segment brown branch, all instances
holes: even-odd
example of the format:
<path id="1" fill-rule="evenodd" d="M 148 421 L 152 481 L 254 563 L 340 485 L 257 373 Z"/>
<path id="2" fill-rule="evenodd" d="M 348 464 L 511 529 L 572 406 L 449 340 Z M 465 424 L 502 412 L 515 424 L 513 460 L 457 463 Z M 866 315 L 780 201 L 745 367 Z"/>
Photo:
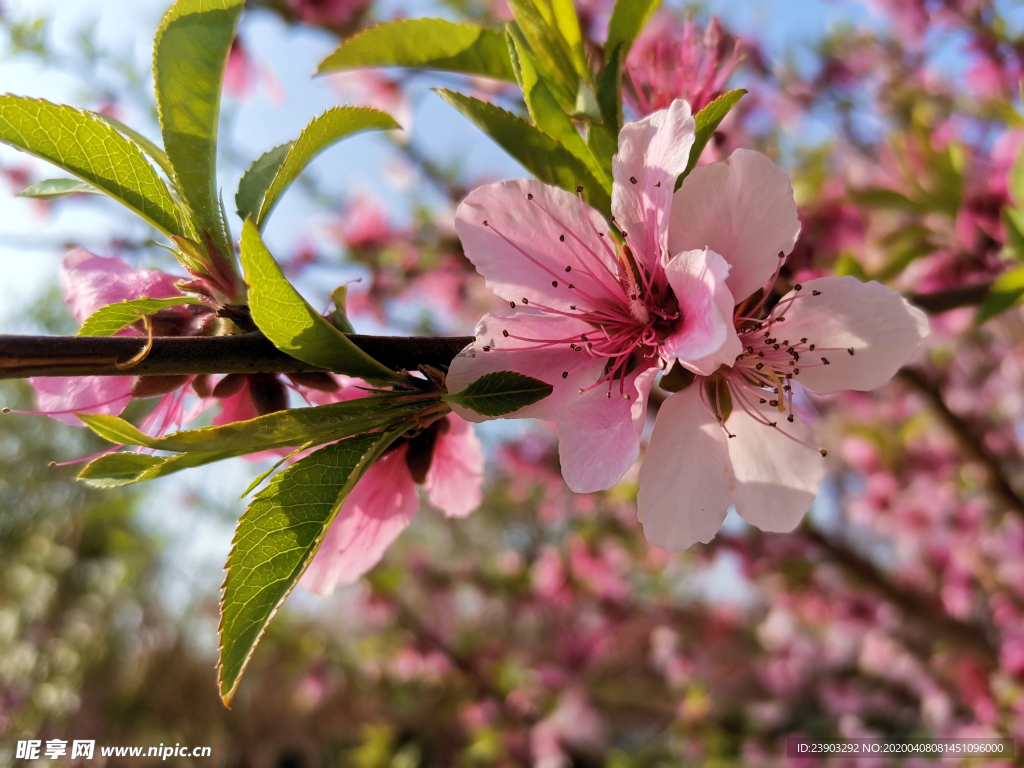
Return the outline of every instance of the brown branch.
<path id="1" fill-rule="evenodd" d="M 0 336 L 0 379 L 97 375 L 184 375 L 222 373 L 286 373 L 316 370 L 316 368 L 281 352 L 260 332 L 230 336 L 210 337 L 156 337 L 147 356 L 129 369 L 118 368 L 118 364 L 129 360 L 143 349 L 147 339 L 136 337 L 88 337 Z M 396 370 L 416 370 L 419 365 L 447 366 L 459 351 L 473 341 L 473 337 L 397 337 L 349 335 L 354 344 L 386 366 Z"/>
<path id="2" fill-rule="evenodd" d="M 959 307 L 979 305 L 986 298 L 992 286 L 992 282 L 983 282 L 927 293 L 915 293 L 907 295 L 908 300 L 930 314 L 939 314 Z"/>
<path id="3" fill-rule="evenodd" d="M 955 436 L 962 449 L 968 458 L 981 464 L 986 468 L 991 491 L 1007 506 L 1018 515 L 1024 516 L 1024 499 L 1015 491 L 1006 475 L 999 458 L 986 447 L 980 436 L 966 421 L 951 410 L 946 403 L 938 386 L 927 378 L 922 371 L 907 366 L 898 373 L 899 378 L 925 397 L 940 419 Z"/>
<path id="4" fill-rule="evenodd" d="M 832 564 L 837 565 L 849 576 L 870 588 L 884 599 L 899 608 L 907 618 L 929 631 L 959 647 L 969 649 L 990 667 L 998 667 L 998 652 L 991 642 L 982 626 L 959 620 L 948 615 L 939 604 L 925 596 L 895 583 L 877 566 L 863 555 L 826 535 L 808 521 L 799 529 L 803 536 L 823 552 Z"/>

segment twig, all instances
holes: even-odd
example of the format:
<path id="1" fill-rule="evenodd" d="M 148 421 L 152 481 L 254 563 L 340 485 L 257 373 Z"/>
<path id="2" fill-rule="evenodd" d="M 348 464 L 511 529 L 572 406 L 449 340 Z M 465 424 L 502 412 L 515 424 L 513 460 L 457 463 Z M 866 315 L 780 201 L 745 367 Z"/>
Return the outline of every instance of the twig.
<path id="1" fill-rule="evenodd" d="M 992 282 L 984 282 L 927 293 L 916 293 L 907 295 L 908 300 L 930 314 L 939 314 L 959 307 L 978 305 L 986 298 L 992 286 Z"/>
<path id="2" fill-rule="evenodd" d="M 130 375 L 192 375 L 218 373 L 286 373 L 317 370 L 317 368 L 281 352 L 260 332 L 230 336 L 210 337 L 155 337 L 147 357 L 131 367 Z M 90 337 L 0 336 L 0 379 L 97 375 L 126 375 L 121 365 L 141 352 L 147 341 L 144 337 Z M 416 370 L 419 365 L 446 367 L 459 351 L 473 341 L 473 337 L 397 337 L 348 335 L 354 344 L 386 366 L 396 370 Z"/>

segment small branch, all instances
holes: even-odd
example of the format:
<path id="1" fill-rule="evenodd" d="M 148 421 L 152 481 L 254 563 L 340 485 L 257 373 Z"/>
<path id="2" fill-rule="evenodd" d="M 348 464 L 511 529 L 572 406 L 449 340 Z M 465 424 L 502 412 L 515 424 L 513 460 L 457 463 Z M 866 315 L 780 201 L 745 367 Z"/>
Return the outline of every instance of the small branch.
<path id="1" fill-rule="evenodd" d="M 897 607 L 909 618 L 940 638 L 945 639 L 956 645 L 970 650 L 991 667 L 998 666 L 998 653 L 986 635 L 984 628 L 949 616 L 940 606 L 925 596 L 896 584 L 873 563 L 858 552 L 824 534 L 809 522 L 805 522 L 800 531 L 804 537 L 821 550 L 828 558 L 829 562 L 838 566 L 854 579 L 863 583 L 883 598 Z"/>
<path id="2" fill-rule="evenodd" d="M 188 375 L 222 373 L 291 373 L 318 369 L 279 351 L 261 332 L 230 336 L 210 337 L 155 337 L 149 355 L 129 369 L 117 368 L 118 364 L 129 360 L 143 349 L 147 339 L 138 337 L 90 337 L 0 336 L 0 379 L 97 375 Z M 386 366 L 396 370 L 416 370 L 419 365 L 447 366 L 458 352 L 473 341 L 473 337 L 397 337 L 349 335 L 354 344 Z"/>
<path id="3" fill-rule="evenodd" d="M 971 459 L 984 465 L 987 471 L 990 488 L 994 494 L 1017 514 L 1024 516 L 1024 499 L 1014 489 L 1008 479 L 998 457 L 989 450 L 975 430 L 970 427 L 966 421 L 952 411 L 946 403 L 939 388 L 920 371 L 907 366 L 899 372 L 898 377 L 924 396 L 945 425 L 953 432 L 965 453 Z"/>
<path id="4" fill-rule="evenodd" d="M 916 293 L 907 295 L 908 300 L 930 314 L 939 314 L 959 307 L 979 305 L 987 296 L 993 282 L 984 282 L 927 293 Z"/>

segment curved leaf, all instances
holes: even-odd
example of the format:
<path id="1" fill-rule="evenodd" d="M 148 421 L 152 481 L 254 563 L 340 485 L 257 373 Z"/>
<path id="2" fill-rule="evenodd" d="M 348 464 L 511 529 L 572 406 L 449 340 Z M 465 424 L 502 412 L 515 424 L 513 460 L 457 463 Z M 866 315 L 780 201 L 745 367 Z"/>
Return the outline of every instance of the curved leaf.
<path id="1" fill-rule="evenodd" d="M 616 0 L 609 23 L 608 34 L 605 46 L 606 54 L 614 52 L 621 47 L 620 56 L 620 61 L 624 62 L 629 50 L 653 14 L 661 4 L 661 0 Z"/>
<path id="2" fill-rule="evenodd" d="M 250 217 L 244 224 L 241 239 L 241 258 L 249 291 L 249 304 L 254 322 L 277 348 L 298 359 L 320 368 L 362 378 L 401 381 L 401 377 L 375 360 L 357 347 L 343 334 L 309 305 L 288 281 L 261 240 L 258 230 Z"/>
<path id="3" fill-rule="evenodd" d="M 565 111 L 574 111 L 579 90 L 580 77 L 575 67 L 567 44 L 559 30 L 554 25 L 555 20 L 551 14 L 550 22 L 532 0 L 508 0 L 508 5 L 515 18 L 516 24 L 535 55 L 537 64 L 552 93 Z"/>
<path id="4" fill-rule="evenodd" d="M 521 118 L 494 105 L 444 89 L 437 89 L 438 94 L 472 121 L 538 179 L 575 193 L 578 187 L 583 187 L 584 200 L 606 216 L 610 215 L 610 195 L 603 185 L 596 179 L 585 164 L 552 138 Z"/>
<path id="5" fill-rule="evenodd" d="M 111 125 L 127 138 L 137 144 L 158 166 L 166 174 L 168 179 L 174 179 L 174 173 L 166 153 L 156 144 L 143 135 L 113 117 L 97 112 L 90 113 Z"/>
<path id="6" fill-rule="evenodd" d="M 196 225 L 216 245 L 222 259 L 230 260 L 234 252 L 225 228 L 217 189 L 216 158 L 221 86 L 228 56 L 244 0 L 178 0 L 164 17 L 155 37 L 153 68 L 158 109 L 165 151 L 181 193 L 197 220 Z"/>
<path id="7" fill-rule="evenodd" d="M 318 67 L 317 74 L 372 67 L 393 66 L 439 70 L 490 77 L 510 82 L 516 82 L 503 35 L 471 24 L 450 22 L 439 19 L 409 19 L 389 22 L 370 28 L 348 39 Z"/>
<path id="8" fill-rule="evenodd" d="M 176 306 L 201 303 L 198 298 L 187 296 L 178 296 L 169 298 L 153 299 L 146 297 L 121 302 L 102 307 L 87 318 L 78 332 L 78 336 L 108 336 L 113 335 L 140 319 L 142 315 L 149 315 L 163 309 Z"/>
<path id="9" fill-rule="evenodd" d="M 461 392 L 445 395 L 442 400 L 468 408 L 483 415 L 494 417 L 513 412 L 539 401 L 553 392 L 553 386 L 547 383 L 512 371 L 500 371 L 487 374 L 471 383 Z"/>
<path id="10" fill-rule="evenodd" d="M 702 109 L 694 116 L 695 122 L 695 137 L 686 168 L 677 180 L 676 189 L 678 190 L 686 176 L 695 168 L 701 154 L 720 123 L 732 108 L 747 91 L 743 89 L 736 89 L 723 94 Z"/>
<path id="11" fill-rule="evenodd" d="M 19 197 L 48 200 L 59 198 L 74 194 L 104 194 L 99 190 L 89 183 L 76 179 L 69 179 L 58 178 L 39 181 L 31 185 L 15 196 Z"/>
<path id="12" fill-rule="evenodd" d="M 288 142 L 266 152 L 254 161 L 240 179 L 235 199 L 238 216 L 243 220 L 256 213 L 263 200 L 267 190 L 295 142 Z"/>
<path id="13" fill-rule="evenodd" d="M 0 141 L 54 164 L 122 203 L 167 236 L 184 234 L 175 205 L 163 181 L 145 158 L 137 145 L 127 139 L 106 122 L 73 107 L 8 94 L 0 96 Z"/>
<path id="14" fill-rule="evenodd" d="M 334 107 L 309 123 L 290 147 L 262 197 L 254 217 L 257 227 L 261 228 L 284 191 L 302 172 L 317 155 L 339 140 L 361 131 L 396 129 L 401 127 L 389 114 L 369 108 L 355 107 Z M 255 176 L 252 189 L 247 188 L 247 194 L 255 191 Z M 270 164 L 272 157 L 266 164 Z"/>
<path id="15" fill-rule="evenodd" d="M 228 705 L 263 633 L 314 556 L 343 502 L 364 472 L 402 432 L 397 431 L 381 435 L 361 435 L 330 445 L 299 461 L 272 479 L 266 489 L 259 493 L 239 521 L 225 568 L 220 626 L 221 645 L 218 672 L 221 697 Z"/>

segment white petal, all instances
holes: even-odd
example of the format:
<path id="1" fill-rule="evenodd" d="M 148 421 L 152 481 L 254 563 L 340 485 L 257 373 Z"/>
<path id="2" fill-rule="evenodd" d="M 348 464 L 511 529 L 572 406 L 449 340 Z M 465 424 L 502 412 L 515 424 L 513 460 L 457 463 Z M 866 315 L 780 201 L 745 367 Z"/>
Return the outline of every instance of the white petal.
<path id="1" fill-rule="evenodd" d="M 927 316 L 898 294 L 876 282 L 863 283 L 850 275 L 817 279 L 804 284 L 792 306 L 781 313 L 785 322 L 775 326 L 775 332 L 791 340 L 805 338 L 816 346 L 813 352 L 801 353 L 798 380 L 807 389 L 820 395 L 845 390 L 871 390 L 886 383 L 912 356 L 929 329 Z M 783 301 L 793 296 L 792 291 Z"/>
<path id="2" fill-rule="evenodd" d="M 518 305 L 526 298 L 530 302 L 569 312 L 569 306 L 590 307 L 598 300 L 607 300 L 609 290 L 623 294 L 617 280 L 618 264 L 607 234 L 608 226 L 599 214 L 570 193 L 534 180 L 517 180 L 479 187 L 468 195 L 458 208 L 455 225 L 467 256 L 495 294 Z"/>
<path id="3" fill-rule="evenodd" d="M 713 163 L 693 170 L 675 195 L 669 231 L 669 251 L 672 255 L 681 251 L 707 247 L 721 254 L 732 267 L 727 284 L 737 302 L 745 299 L 770 279 L 777 265 L 779 252 L 789 254 L 801 229 L 789 177 L 776 164 L 758 152 L 738 149 L 725 162 Z"/>
<path id="4" fill-rule="evenodd" d="M 731 503 L 735 480 L 730 461 L 725 432 L 701 402 L 699 380 L 686 389 L 672 395 L 660 408 L 652 437 L 639 474 L 638 514 L 648 541 L 657 546 L 673 551 L 682 551 L 698 541 L 708 543 L 721 527 Z"/>
<path id="5" fill-rule="evenodd" d="M 787 415 L 768 405 L 751 404 L 765 419 L 776 423 L 778 427 L 771 427 L 755 420 L 736 403 L 734 395 L 734 409 L 725 426 L 736 436 L 728 440 L 728 448 L 736 478 L 735 505 L 738 513 L 746 520 L 764 531 L 787 532 L 795 528 L 812 503 L 825 473 L 824 460 L 819 451 L 819 444 L 813 430 L 797 417 L 792 424 L 785 419 Z M 790 435 L 812 446 L 808 447 L 785 436 Z"/>
<path id="6" fill-rule="evenodd" d="M 628 234 L 632 243 L 644 250 L 636 256 L 651 259 L 660 258 L 665 247 L 669 217 L 676 180 L 686 167 L 695 135 L 695 123 L 686 100 L 678 99 L 667 108 L 656 112 L 639 121 L 625 124 L 619 133 L 619 152 L 613 159 L 613 188 L 612 211 L 620 228 Z"/>

